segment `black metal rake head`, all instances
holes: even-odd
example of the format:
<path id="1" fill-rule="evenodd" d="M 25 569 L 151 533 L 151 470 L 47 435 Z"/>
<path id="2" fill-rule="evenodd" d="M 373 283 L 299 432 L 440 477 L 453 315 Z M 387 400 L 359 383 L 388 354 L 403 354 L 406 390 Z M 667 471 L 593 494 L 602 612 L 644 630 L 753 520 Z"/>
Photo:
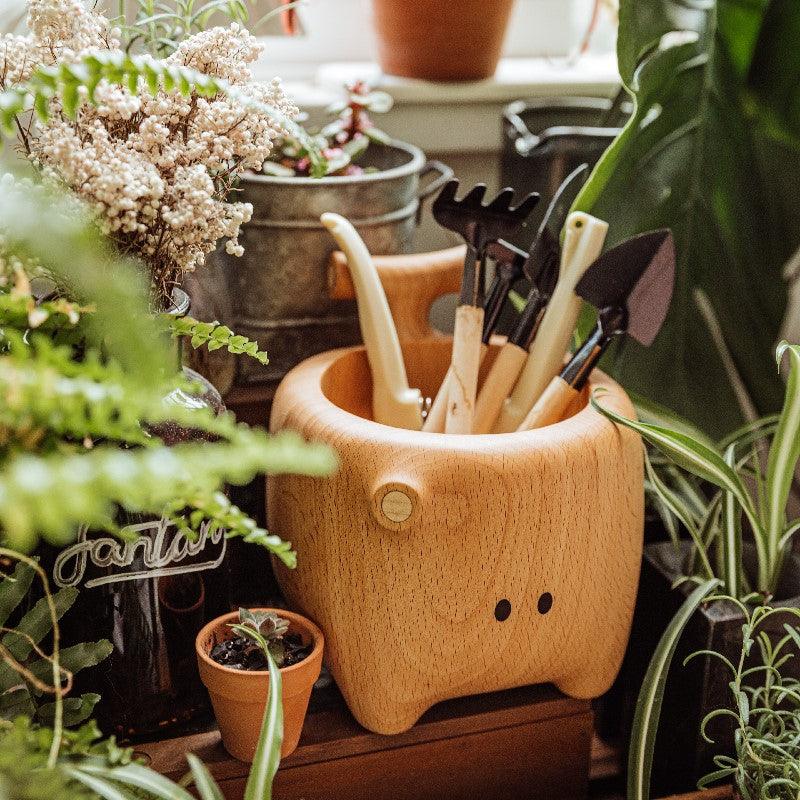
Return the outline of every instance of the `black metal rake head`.
<path id="1" fill-rule="evenodd" d="M 432 205 L 433 216 L 440 225 L 461 235 L 465 240 L 478 254 L 482 254 L 489 242 L 512 236 L 524 223 L 539 200 L 539 194 L 533 193 L 529 194 L 515 207 L 510 206 L 515 194 L 513 188 L 505 188 L 499 192 L 491 202 L 485 205 L 483 201 L 486 191 L 486 184 L 477 184 L 460 200 L 455 199 L 460 182 L 455 179 L 446 183 Z"/>

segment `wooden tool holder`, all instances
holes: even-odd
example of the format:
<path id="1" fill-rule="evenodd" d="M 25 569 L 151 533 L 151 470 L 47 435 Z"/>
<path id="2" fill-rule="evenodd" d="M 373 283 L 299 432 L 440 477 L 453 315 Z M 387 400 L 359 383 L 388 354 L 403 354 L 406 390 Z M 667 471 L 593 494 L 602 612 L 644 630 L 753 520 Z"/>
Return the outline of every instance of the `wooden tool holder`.
<path id="1" fill-rule="evenodd" d="M 269 478 L 268 521 L 270 530 L 293 542 L 299 557 L 295 571 L 276 564 L 277 577 L 290 603 L 318 623 L 326 635 L 326 660 L 355 718 L 371 731 L 389 734 L 408 730 L 430 706 L 446 699 L 548 681 L 576 699 L 597 697 L 611 685 L 624 655 L 636 595 L 643 530 L 642 452 L 637 434 L 617 427 L 589 406 L 585 391 L 567 419 L 544 429 L 510 434 L 451 435 L 394 429 L 371 421 L 371 374 L 363 347 L 321 353 L 297 366 L 280 385 L 272 407 L 271 430 L 293 428 L 309 439 L 330 443 L 342 462 L 335 477 L 324 479 L 287 475 Z M 376 259 L 400 336 L 410 384 L 433 396 L 449 365 L 451 342 L 429 328 L 428 310 L 438 295 L 457 290 L 463 261 L 463 247 L 436 254 Z M 634 414 L 629 398 L 615 382 L 596 370 L 587 390 L 605 389 L 602 402 L 622 415 Z M 334 297 L 347 297 L 346 265 L 334 259 L 330 286 Z M 481 371 L 487 372 L 496 348 L 492 346 Z"/>

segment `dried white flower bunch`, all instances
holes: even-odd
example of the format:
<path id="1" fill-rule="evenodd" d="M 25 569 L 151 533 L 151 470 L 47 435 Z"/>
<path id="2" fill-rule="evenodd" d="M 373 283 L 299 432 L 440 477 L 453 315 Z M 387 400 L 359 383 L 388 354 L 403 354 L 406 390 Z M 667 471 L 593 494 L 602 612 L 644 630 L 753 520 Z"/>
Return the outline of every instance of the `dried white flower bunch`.
<path id="1" fill-rule="evenodd" d="M 150 266 L 155 299 L 166 301 L 183 274 L 202 264 L 221 238 L 228 237 L 227 252 L 240 256 L 242 248 L 237 239 L 241 224 L 251 218 L 250 204 L 227 201 L 235 177 L 247 169 L 259 170 L 272 149 L 273 140 L 284 133 L 273 118 L 222 94 L 212 98 L 169 92 L 132 94 L 126 88 L 100 83 L 95 94 L 96 105 L 84 102 L 73 120 L 56 109 L 47 123 L 20 125 L 20 139 L 28 155 L 47 178 L 65 184 L 94 210 L 101 228 L 124 252 L 139 256 Z M 81 0 L 29 0 L 29 35 L 0 37 L 0 90 L 26 79 L 36 66 L 79 59 L 92 53 L 120 50 L 119 33 L 103 15 L 87 8 Z M 184 40 L 167 61 L 200 71 L 236 85 L 241 93 L 292 118 L 298 113 L 275 80 L 270 84 L 254 83 L 248 66 L 259 56 L 261 47 L 247 30 L 233 24 L 200 32 Z"/>

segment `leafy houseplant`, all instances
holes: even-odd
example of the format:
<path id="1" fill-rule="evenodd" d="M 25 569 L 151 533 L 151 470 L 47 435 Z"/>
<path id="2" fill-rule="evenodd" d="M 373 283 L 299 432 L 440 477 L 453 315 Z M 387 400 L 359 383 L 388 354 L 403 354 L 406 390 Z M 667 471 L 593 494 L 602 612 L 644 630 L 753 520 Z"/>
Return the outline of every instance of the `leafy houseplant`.
<path id="1" fill-rule="evenodd" d="M 653 640 L 668 624 L 657 625 L 695 584 L 711 582 L 720 586 L 738 602 L 750 607 L 773 604 L 777 612 L 761 622 L 762 631 L 778 638 L 784 631 L 777 610 L 800 608 L 800 562 L 792 552 L 792 542 L 800 524 L 787 518 L 787 502 L 800 452 L 800 347 L 783 342 L 777 349 L 778 363 L 787 356 L 790 370 L 781 414 L 751 423 L 715 445 L 686 424 L 680 430 L 649 421 L 628 420 L 603 408 L 602 398 L 592 398 L 596 408 L 614 421 L 636 431 L 673 465 L 657 469 L 648 458 L 647 473 L 651 493 L 663 510 L 676 541 L 646 547 L 642 586 L 630 653 L 633 664 L 628 681 L 636 684 L 640 668 L 655 645 Z M 725 699 L 728 677 L 718 662 L 709 658 L 669 677 L 668 703 L 653 780 L 660 792 L 677 791 L 703 772 L 713 755 L 710 746 L 697 733 L 701 718 Z M 687 632 L 680 653 L 710 647 L 733 661 L 740 648 L 743 618 L 739 606 L 711 602 L 686 620 Z M 732 745 L 734 730 L 720 721 L 716 738 L 720 746 Z M 800 677 L 796 663 L 788 666 L 790 676 Z M 679 528 L 687 531 L 689 542 L 677 539 Z"/>
<path id="2" fill-rule="evenodd" d="M 63 680 L 90 651 L 61 649 L 59 618 L 74 592 L 50 593 L 46 574 L 32 559 L 3 545 L 31 550 L 40 537 L 61 546 L 71 542 L 78 524 L 87 520 L 116 534 L 115 508 L 176 516 L 188 529 L 208 521 L 271 548 L 279 557 L 294 562 L 290 547 L 259 528 L 218 492 L 224 481 L 247 481 L 255 471 L 293 469 L 323 472 L 333 466 L 329 452 L 288 437 L 268 437 L 199 408 L 164 405 L 164 390 L 176 385 L 159 326 L 147 312 L 147 289 L 138 266 L 124 261 L 100 241 L 95 228 L 72 200 L 5 178 L 0 193 L 2 244 L 0 248 L 0 312 L 4 324 L 0 347 L 0 428 L 3 434 L 0 449 L 0 558 L 21 561 L 43 578 L 45 600 L 0 639 L 2 670 L 28 670 L 37 680 L 49 662 L 54 703 L 45 715 L 52 727 L 31 720 L 32 709 L 20 693 L 20 716 L 10 725 L 0 725 L 0 788 L 10 800 L 116 798 L 144 794 L 151 797 L 190 800 L 187 791 L 133 761 L 131 752 L 99 738 L 96 724 L 91 720 L 75 731 L 64 730 L 75 709 Z M 281 676 L 267 654 L 271 689 L 255 763 L 246 792 L 248 800 L 269 799 L 282 737 Z M 213 439 L 166 448 L 157 436 L 143 432 L 141 421 L 175 420 L 211 434 Z M 30 294 L 29 276 L 38 273 L 47 263 L 47 274 L 82 302 L 42 301 Z M 189 755 L 192 778 L 202 800 L 219 800 L 220 792 L 201 763 Z M 23 665 L 17 646 L 51 631 L 53 652 Z M 0 607 L 10 614 L 26 584 L 26 571 L 18 567 L 12 582 L 2 584 Z M 189 393 L 193 388 L 178 378 L 177 385 Z M 103 644 L 90 647 L 100 659 Z M 84 709 L 93 698 L 77 698 Z"/>
<path id="3" fill-rule="evenodd" d="M 791 199 L 800 171 L 800 140 L 796 113 L 800 70 L 792 37 L 797 29 L 797 6 L 789 0 L 753 3 L 734 0 L 687 3 L 682 0 L 620 0 L 618 58 L 621 77 L 636 103 L 632 118 L 598 164 L 575 206 L 614 223 L 607 247 L 637 232 L 662 226 L 674 230 L 677 253 L 676 289 L 670 314 L 654 346 L 645 350 L 630 341 L 615 373 L 626 387 L 672 408 L 715 439 L 727 435 L 747 418 L 769 415 L 780 407 L 781 384 L 768 362 L 786 310 L 787 292 L 784 269 L 800 241 L 800 215 Z"/>
<path id="4" fill-rule="evenodd" d="M 732 720 L 736 731 L 735 740 L 714 756 L 714 769 L 698 781 L 701 790 L 716 782 L 733 779 L 740 800 L 789 800 L 797 797 L 800 790 L 800 696 L 798 679 L 785 675 L 785 668 L 800 651 L 799 610 L 747 606 L 734 598 L 725 596 L 707 597 L 719 582 L 711 580 L 696 588 L 683 605 L 661 640 L 647 671 L 639 697 L 628 766 L 628 800 L 647 800 L 650 796 L 650 774 L 656 730 L 659 725 L 664 695 L 664 682 L 685 624 L 703 601 L 728 603 L 738 607 L 742 621 L 740 648 L 731 657 L 709 648 L 688 654 L 683 663 L 684 667 L 696 658 L 709 658 L 720 663 L 729 679 L 728 694 L 720 705 L 709 711 L 701 721 L 699 733 L 710 744 L 715 744 L 709 729 L 720 719 Z M 779 639 L 764 629 L 765 622 L 778 616 L 783 622 Z"/>
<path id="5" fill-rule="evenodd" d="M 224 745 L 233 756 L 244 761 L 253 761 L 259 737 L 259 725 L 267 699 L 268 686 L 263 664 L 253 660 L 248 653 L 247 642 L 254 642 L 259 653 L 268 654 L 281 673 L 283 690 L 282 701 L 286 729 L 280 755 L 285 756 L 297 748 L 312 688 L 320 673 L 323 649 L 323 637 L 321 631 L 305 617 L 283 610 L 259 609 L 253 610 L 241 609 L 211 621 L 199 633 L 196 640 L 196 651 L 201 677 L 209 691 Z"/>

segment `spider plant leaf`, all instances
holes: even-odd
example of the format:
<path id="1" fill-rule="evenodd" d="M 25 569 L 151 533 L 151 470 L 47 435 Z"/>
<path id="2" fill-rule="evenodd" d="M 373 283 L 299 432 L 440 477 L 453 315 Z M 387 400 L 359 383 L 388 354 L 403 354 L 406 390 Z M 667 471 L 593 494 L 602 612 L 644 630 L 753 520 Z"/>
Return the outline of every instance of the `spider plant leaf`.
<path id="1" fill-rule="evenodd" d="M 192 753 L 188 753 L 186 757 L 189 764 L 195 787 L 202 800 L 224 800 L 224 795 L 210 773 L 208 769 L 198 757 Z"/>
<path id="2" fill-rule="evenodd" d="M 739 597 L 741 593 L 740 576 L 742 571 L 741 550 L 742 537 L 741 522 L 741 507 L 736 501 L 736 497 L 732 492 L 725 490 L 723 494 L 723 535 L 721 540 L 723 573 L 722 577 L 726 592 L 735 597 Z M 725 453 L 725 462 L 733 469 L 735 465 L 735 444 L 730 444 Z M 756 532 L 757 547 L 764 548 Z"/>
<path id="3" fill-rule="evenodd" d="M 721 489 L 732 492 L 755 527 L 759 524 L 752 499 L 740 477 L 725 461 L 722 455 L 715 449 L 693 439 L 686 434 L 657 425 L 640 422 L 629 419 L 605 407 L 597 401 L 596 393 L 590 398 L 593 407 L 610 419 L 639 433 L 645 441 L 656 447 L 672 459 L 675 463 L 703 480 L 707 481 Z"/>
<path id="4" fill-rule="evenodd" d="M 78 767 L 67 764 L 60 767 L 66 774 L 75 781 L 80 783 L 92 791 L 103 800 L 133 800 L 132 795 L 126 792 L 104 778 L 94 775 L 88 774 Z"/>
<path id="5" fill-rule="evenodd" d="M 743 2 L 739 0 L 620 0 L 618 50 L 620 76 L 636 102 L 632 118 L 598 163 L 573 207 L 613 222 L 605 247 L 612 247 L 632 235 L 660 227 L 671 227 L 676 243 L 676 285 L 670 312 L 657 339 L 649 349 L 629 341 L 612 371 L 625 387 L 672 407 L 717 439 L 742 422 L 739 386 L 761 416 L 780 407 L 782 387 L 768 363 L 786 311 L 787 289 L 783 272 L 800 239 L 800 213 L 789 205 L 790 186 L 795 195 L 800 164 L 800 144 L 781 142 L 780 155 L 764 122 L 768 112 L 799 108 L 797 71 L 790 67 L 796 46 L 784 26 L 782 38 L 759 35 L 771 6 L 782 5 L 796 14 L 796 2 Z M 762 113 L 754 113 L 748 82 L 757 74 L 776 91 L 763 93 Z M 765 58 L 770 66 L 757 72 L 753 67 Z"/>
<path id="6" fill-rule="evenodd" d="M 683 525 L 692 539 L 703 567 L 706 577 L 714 577 L 714 573 L 707 555 L 704 542 L 700 536 L 696 520 L 681 496 L 671 490 L 662 480 L 650 462 L 649 458 L 645 454 L 645 466 L 648 479 L 661 500 L 669 510 Z"/>
<path id="7" fill-rule="evenodd" d="M 669 408 L 641 394 L 632 391 L 628 393 L 636 409 L 637 417 L 640 421 L 679 431 L 711 447 L 715 446 L 714 442 L 702 429 L 686 418 Z"/>
<path id="8" fill-rule="evenodd" d="M 627 800 L 650 800 L 650 778 L 656 737 L 667 675 L 682 632 L 697 609 L 719 584 L 718 579 L 709 579 L 696 588 L 683 603 L 663 634 L 648 667 L 638 698 L 632 729 L 628 763 Z"/>
<path id="9" fill-rule="evenodd" d="M 283 734 L 282 678 L 266 643 L 262 638 L 262 648 L 266 655 L 269 669 L 269 693 L 259 738 L 253 763 L 244 792 L 244 800 L 272 800 L 272 784 L 279 765 Z"/>
<path id="10" fill-rule="evenodd" d="M 133 763 L 121 766 L 110 767 L 100 764 L 92 764 L 86 763 L 81 765 L 80 772 L 91 777 L 95 777 L 139 790 L 158 800 L 194 800 L 191 794 L 167 778 L 141 765 Z"/>
<path id="11" fill-rule="evenodd" d="M 785 354 L 789 355 L 789 369 L 784 402 L 775 434 L 769 452 L 766 475 L 768 544 L 772 558 L 777 560 L 779 551 L 779 542 L 785 526 L 786 505 L 800 454 L 800 346 L 783 341 L 777 348 L 776 355 L 779 367 Z"/>

